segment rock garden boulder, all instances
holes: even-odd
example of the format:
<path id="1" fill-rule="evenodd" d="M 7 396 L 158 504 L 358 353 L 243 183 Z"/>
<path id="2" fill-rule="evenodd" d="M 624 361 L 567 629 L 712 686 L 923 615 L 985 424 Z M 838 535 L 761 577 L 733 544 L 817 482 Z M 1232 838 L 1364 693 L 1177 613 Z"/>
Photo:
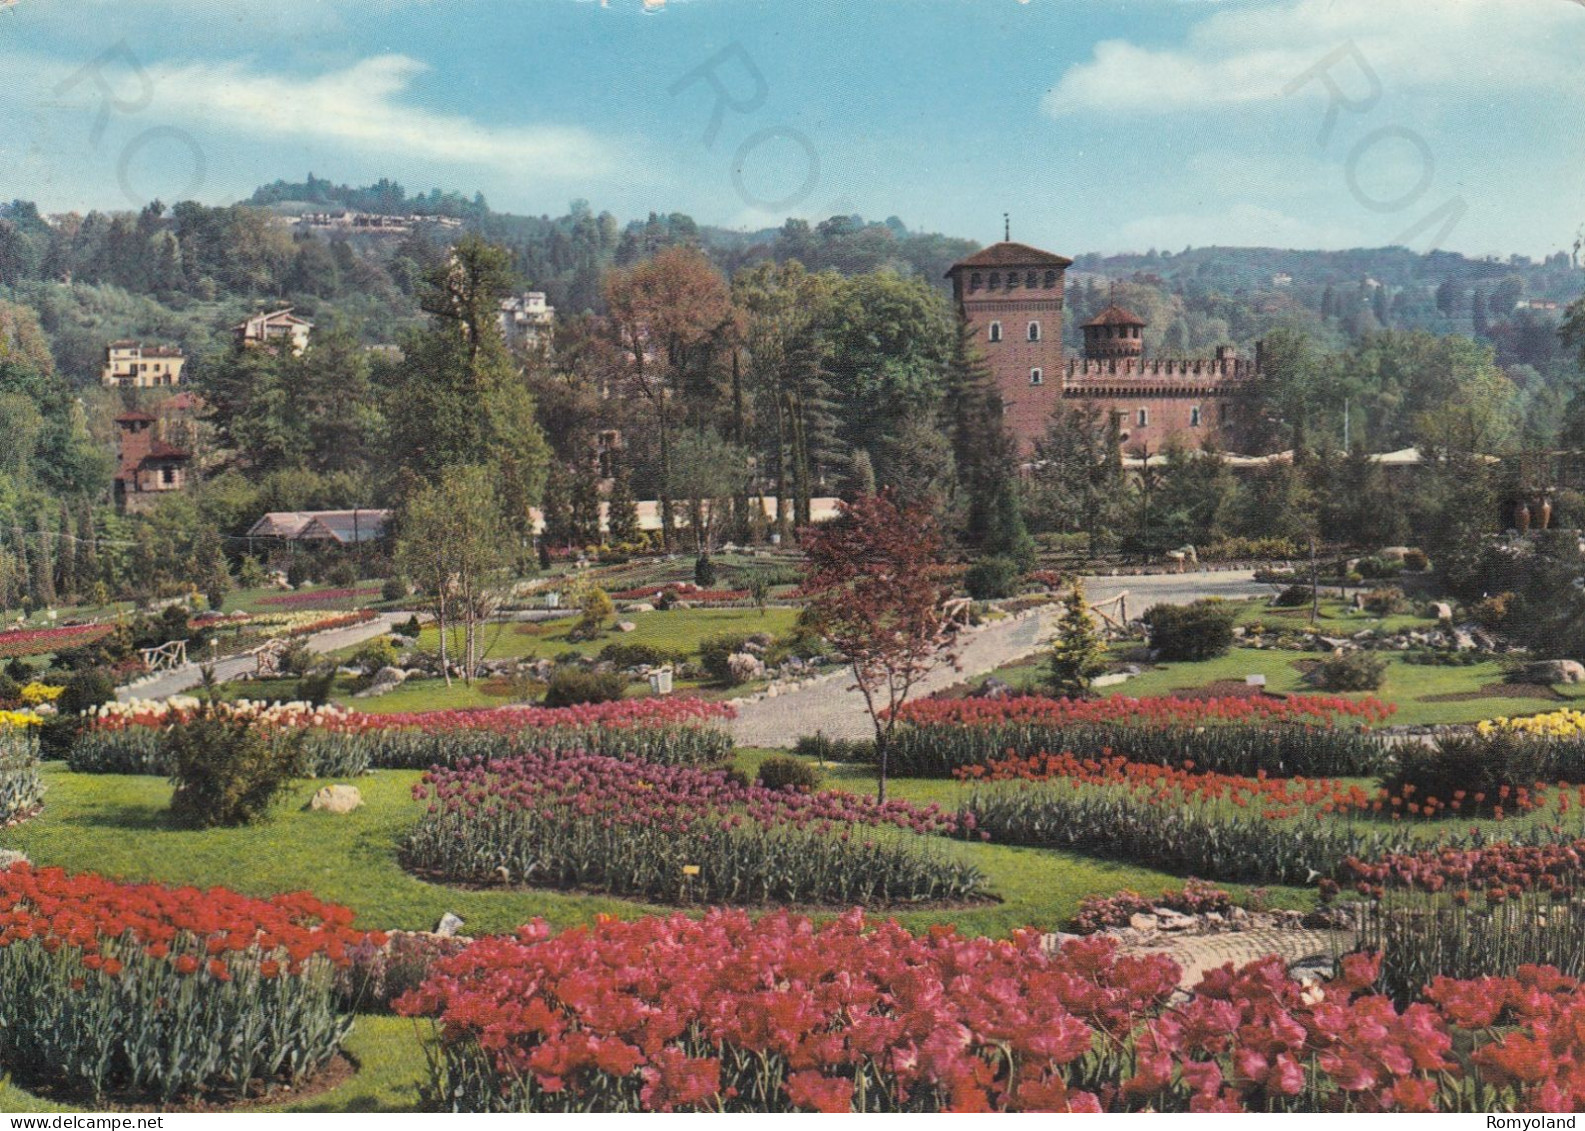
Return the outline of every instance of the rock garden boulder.
<path id="1" fill-rule="evenodd" d="M 324 786 L 316 792 L 309 805 L 310 810 L 339 814 L 349 813 L 363 805 L 360 791 L 354 786 L 342 784 Z"/>

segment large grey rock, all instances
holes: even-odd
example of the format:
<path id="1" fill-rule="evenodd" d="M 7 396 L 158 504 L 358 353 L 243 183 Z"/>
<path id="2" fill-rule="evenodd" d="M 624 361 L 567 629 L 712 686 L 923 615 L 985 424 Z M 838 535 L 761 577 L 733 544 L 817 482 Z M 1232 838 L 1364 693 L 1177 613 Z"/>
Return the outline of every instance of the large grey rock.
<path id="1" fill-rule="evenodd" d="M 322 787 L 316 792 L 309 806 L 311 810 L 328 812 L 334 814 L 348 814 L 362 805 L 361 793 L 355 786 L 339 784 Z"/>
<path id="2" fill-rule="evenodd" d="M 1585 666 L 1578 661 L 1566 659 L 1556 659 L 1532 663 L 1524 669 L 1524 677 L 1527 682 L 1539 683 L 1548 685 L 1585 683 Z"/>
<path id="3" fill-rule="evenodd" d="M 461 928 L 465 925 L 465 921 L 459 916 L 451 912 L 447 912 L 442 916 L 434 932 L 437 936 L 445 938 L 456 937 Z"/>

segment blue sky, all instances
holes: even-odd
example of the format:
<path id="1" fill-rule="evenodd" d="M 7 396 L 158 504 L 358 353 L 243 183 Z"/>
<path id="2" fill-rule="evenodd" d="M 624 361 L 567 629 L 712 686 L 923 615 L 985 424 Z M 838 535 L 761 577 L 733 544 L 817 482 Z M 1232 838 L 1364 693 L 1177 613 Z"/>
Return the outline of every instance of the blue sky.
<path id="1" fill-rule="evenodd" d="M 755 228 L 846 211 L 989 241 L 1011 211 L 1015 237 L 1068 253 L 1227 244 L 1336 248 L 1403 243 L 1483 254 L 1545 254 L 1571 245 L 1585 214 L 1585 3 L 1580 0 L 703 0 L 47 0 L 17 0 L 0 21 L 0 197 L 36 198 L 47 210 L 134 206 L 151 196 L 230 201 L 268 180 L 315 174 L 357 184 L 390 175 L 411 189 L 481 190 L 501 210 L 560 213 L 576 197 L 628 219 L 652 210 L 682 210 L 705 222 Z M 709 146 L 715 79 L 731 101 Z"/>

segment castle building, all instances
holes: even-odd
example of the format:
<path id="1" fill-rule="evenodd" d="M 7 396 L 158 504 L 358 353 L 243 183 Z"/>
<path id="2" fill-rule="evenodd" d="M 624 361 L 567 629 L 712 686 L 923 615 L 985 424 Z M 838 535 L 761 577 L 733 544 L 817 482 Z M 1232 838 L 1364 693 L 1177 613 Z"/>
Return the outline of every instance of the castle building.
<path id="1" fill-rule="evenodd" d="M 106 362 L 101 374 L 102 386 L 137 389 L 176 386 L 181 384 L 186 357 L 179 349 L 164 346 L 148 345 L 131 339 L 110 342 L 106 349 Z"/>
<path id="2" fill-rule="evenodd" d="M 130 514 L 145 511 L 164 494 L 183 490 L 186 484 L 186 473 L 191 454 L 166 442 L 157 433 L 158 418 L 147 413 L 129 412 L 115 418 L 118 435 L 118 470 L 114 479 L 115 499 L 119 509 Z"/>
<path id="3" fill-rule="evenodd" d="M 1084 357 L 1066 358 L 1063 347 L 1065 273 L 1071 259 L 1022 244 L 1003 240 L 956 263 L 947 273 L 961 316 L 968 321 L 1000 393 L 1007 426 L 1026 456 L 1049 428 L 1054 414 L 1066 403 L 1095 403 L 1116 425 L 1125 451 L 1157 451 L 1174 435 L 1195 446 L 1211 438 L 1224 447 L 1235 446 L 1242 435 L 1245 394 L 1259 371 L 1259 359 L 1240 359 L 1232 346 L 1219 347 L 1211 359 L 1154 360 L 1144 357 L 1144 320 L 1114 303 L 1083 326 Z"/>

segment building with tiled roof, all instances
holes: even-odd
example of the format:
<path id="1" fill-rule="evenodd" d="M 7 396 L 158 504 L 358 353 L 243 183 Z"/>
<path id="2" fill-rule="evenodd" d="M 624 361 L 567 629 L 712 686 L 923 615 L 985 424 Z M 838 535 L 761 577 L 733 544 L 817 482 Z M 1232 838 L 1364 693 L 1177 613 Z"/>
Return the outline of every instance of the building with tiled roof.
<path id="1" fill-rule="evenodd" d="M 1225 446 L 1236 446 L 1244 433 L 1248 390 L 1259 372 L 1260 354 L 1252 361 L 1241 359 L 1230 345 L 1218 348 L 1213 357 L 1189 360 L 1147 359 L 1144 355 L 1145 320 L 1114 302 L 1083 325 L 1084 357 L 1067 358 L 1062 342 L 1068 258 L 1005 239 L 957 262 L 947 273 L 961 316 L 969 323 L 1001 396 L 1006 425 L 1026 456 L 1046 434 L 1059 410 L 1073 402 L 1096 404 L 1113 424 L 1125 451 L 1156 451 L 1174 435 L 1195 446 L 1212 437 Z"/>
<path id="2" fill-rule="evenodd" d="M 284 308 L 273 312 L 258 314 L 232 329 L 239 348 L 266 348 L 278 351 L 284 344 L 294 355 L 301 354 L 306 347 L 314 324 L 294 314 L 292 308 Z"/>
<path id="3" fill-rule="evenodd" d="M 101 373 L 101 384 L 107 387 L 144 389 L 180 386 L 187 357 L 176 347 L 146 344 L 133 340 L 119 340 L 109 343 L 106 349 L 106 361 Z"/>

